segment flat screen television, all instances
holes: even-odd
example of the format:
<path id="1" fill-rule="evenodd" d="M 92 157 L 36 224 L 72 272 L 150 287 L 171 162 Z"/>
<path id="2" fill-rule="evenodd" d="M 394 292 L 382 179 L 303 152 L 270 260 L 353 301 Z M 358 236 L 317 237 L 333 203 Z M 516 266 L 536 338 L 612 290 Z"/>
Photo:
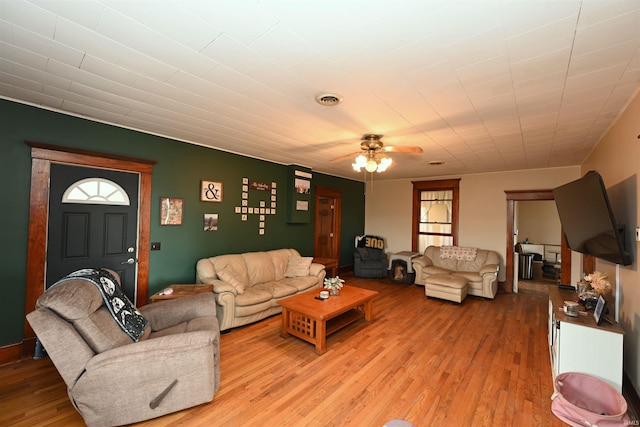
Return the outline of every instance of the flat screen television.
<path id="1" fill-rule="evenodd" d="M 632 263 L 630 254 L 625 251 L 624 242 L 624 227 L 620 227 L 615 220 L 604 183 L 599 173 L 592 171 L 581 178 L 552 190 L 561 223 L 568 245 L 571 250 L 596 257 L 617 264 L 628 265 Z"/>

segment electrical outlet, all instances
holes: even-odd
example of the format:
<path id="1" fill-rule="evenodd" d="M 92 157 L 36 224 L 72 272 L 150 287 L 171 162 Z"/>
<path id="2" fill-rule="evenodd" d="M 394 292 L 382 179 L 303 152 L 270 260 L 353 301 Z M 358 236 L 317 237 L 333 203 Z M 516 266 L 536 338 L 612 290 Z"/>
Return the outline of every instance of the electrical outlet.
<path id="1" fill-rule="evenodd" d="M 161 243 L 159 242 L 152 242 L 151 245 L 151 249 L 152 251 L 156 250 L 160 250 L 161 248 Z"/>

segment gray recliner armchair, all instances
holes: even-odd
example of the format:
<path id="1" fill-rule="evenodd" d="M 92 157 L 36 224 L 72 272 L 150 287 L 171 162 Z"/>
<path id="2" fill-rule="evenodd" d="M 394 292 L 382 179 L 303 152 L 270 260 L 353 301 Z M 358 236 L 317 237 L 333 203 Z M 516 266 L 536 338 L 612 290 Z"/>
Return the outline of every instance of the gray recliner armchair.
<path id="1" fill-rule="evenodd" d="M 388 274 L 389 263 L 387 255 L 384 249 L 384 240 L 381 236 L 365 235 L 356 237 L 356 249 L 354 253 L 354 274 L 356 277 L 371 278 L 385 278 Z"/>
<path id="2" fill-rule="evenodd" d="M 219 331 L 213 294 L 207 293 L 146 305 L 137 311 L 148 323 L 136 341 L 115 320 L 100 288 L 93 283 L 78 278 L 64 281 L 48 289 L 37 301 L 36 310 L 28 314 L 27 319 L 68 387 L 69 398 L 88 426 L 113 426 L 133 423 L 153 418 L 211 401 L 219 386 Z M 109 272 L 116 278 L 119 288 L 119 279 L 115 273 Z"/>

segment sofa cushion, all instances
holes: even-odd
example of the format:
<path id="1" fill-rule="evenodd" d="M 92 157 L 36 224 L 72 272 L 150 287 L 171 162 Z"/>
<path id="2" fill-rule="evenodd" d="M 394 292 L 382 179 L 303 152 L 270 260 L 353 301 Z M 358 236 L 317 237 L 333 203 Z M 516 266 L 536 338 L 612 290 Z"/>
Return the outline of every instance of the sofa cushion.
<path id="1" fill-rule="evenodd" d="M 279 281 L 280 282 L 289 286 L 295 287 L 298 291 L 304 291 L 313 287 L 318 284 L 318 280 L 317 276 L 303 276 L 305 277 L 285 278 Z"/>
<path id="2" fill-rule="evenodd" d="M 251 287 L 246 289 L 244 294 L 236 295 L 235 300 L 235 305 L 241 307 L 254 305 L 270 301 L 272 298 L 272 294 L 264 289 L 260 289 L 255 287 Z"/>
<path id="3" fill-rule="evenodd" d="M 300 256 L 297 250 L 290 248 L 284 248 L 282 249 L 271 250 L 267 252 L 271 258 L 275 268 L 275 280 L 279 280 L 284 278 L 285 273 L 288 263 L 289 257 L 294 256 Z"/>
<path id="4" fill-rule="evenodd" d="M 291 295 L 295 294 L 298 290 L 296 287 L 286 284 L 281 281 L 272 281 L 269 282 L 258 284 L 253 287 L 253 289 L 259 289 L 264 290 L 270 293 L 273 298 L 282 298 Z"/>
<path id="5" fill-rule="evenodd" d="M 308 276 L 309 274 L 311 264 L 313 260 L 313 257 L 289 256 L 287 266 L 284 276 L 288 278 L 297 277 Z"/>
<path id="6" fill-rule="evenodd" d="M 270 255 L 266 252 L 251 252 L 242 254 L 243 259 L 244 259 L 250 286 L 270 281 L 276 280 L 275 273 L 275 267 Z"/>
<path id="7" fill-rule="evenodd" d="M 226 255 L 222 255 L 215 257 L 209 258 L 210 263 L 214 266 L 217 278 L 221 278 L 217 273 L 222 270 L 225 266 L 230 265 L 233 267 L 233 271 L 237 274 L 237 279 L 248 287 L 249 281 L 244 260 L 244 258 L 239 254 L 228 254 Z"/>
<path id="8" fill-rule="evenodd" d="M 455 275 L 465 278 L 468 282 L 482 282 L 482 278 L 478 272 L 473 272 L 457 271 L 459 272 L 455 272 Z"/>
<path id="9" fill-rule="evenodd" d="M 459 261 L 458 264 L 457 271 L 474 272 L 478 272 L 487 262 L 489 254 L 489 251 L 485 250 L 478 250 L 477 255 L 474 260 L 470 261 Z"/>
<path id="10" fill-rule="evenodd" d="M 425 267 L 424 267 L 423 271 L 427 274 L 431 275 L 440 274 L 450 274 L 455 270 L 448 269 L 433 265 Z"/>
<path id="11" fill-rule="evenodd" d="M 217 271 L 217 274 L 220 279 L 232 285 L 240 295 L 245 292 L 246 284 L 241 281 L 240 277 L 231 264 L 227 264 L 221 270 Z"/>

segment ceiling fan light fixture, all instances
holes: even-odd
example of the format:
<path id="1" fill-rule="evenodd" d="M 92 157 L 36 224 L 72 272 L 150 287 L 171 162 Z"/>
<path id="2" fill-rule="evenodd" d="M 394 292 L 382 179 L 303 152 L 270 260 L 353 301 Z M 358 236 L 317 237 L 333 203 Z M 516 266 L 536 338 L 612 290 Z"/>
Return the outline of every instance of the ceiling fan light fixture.
<path id="1" fill-rule="evenodd" d="M 384 172 L 392 163 L 392 159 L 388 157 L 385 157 L 381 158 L 377 168 L 377 172 Z"/>
<path id="2" fill-rule="evenodd" d="M 366 156 L 362 155 L 356 156 L 355 163 L 351 164 L 355 171 L 360 172 L 363 167 L 364 169 L 367 163 L 367 159 Z"/>
<path id="3" fill-rule="evenodd" d="M 371 173 L 376 171 L 378 168 L 378 164 L 376 160 L 377 159 L 371 158 L 366 161 L 365 170 Z"/>

